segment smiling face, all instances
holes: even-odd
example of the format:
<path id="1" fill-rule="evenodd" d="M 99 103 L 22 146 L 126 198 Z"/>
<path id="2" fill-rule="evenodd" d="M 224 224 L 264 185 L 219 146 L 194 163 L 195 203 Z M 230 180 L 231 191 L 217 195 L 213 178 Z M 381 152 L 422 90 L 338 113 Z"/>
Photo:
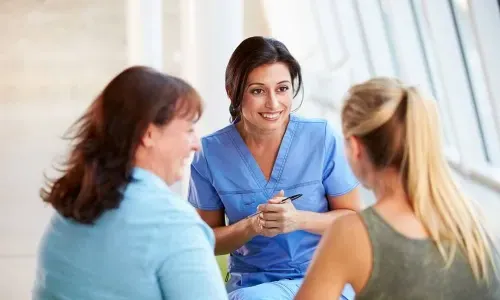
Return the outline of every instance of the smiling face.
<path id="1" fill-rule="evenodd" d="M 251 126 L 263 131 L 270 131 L 285 127 L 289 117 L 293 96 L 293 89 L 291 76 L 287 65 L 279 62 L 278 63 L 268 64 L 260 66 L 251 71 L 248 76 L 242 101 L 241 115 L 244 122 L 251 124 Z"/>
<path id="2" fill-rule="evenodd" d="M 151 124 L 148 129 L 142 140 L 142 148 L 144 149 L 145 159 L 153 172 L 159 176 L 169 185 L 170 185 L 182 179 L 187 164 L 188 164 L 190 156 L 193 152 L 199 151 L 200 147 L 199 139 L 194 130 L 194 122 L 181 118 L 175 118 L 166 125 L 159 126 Z"/>

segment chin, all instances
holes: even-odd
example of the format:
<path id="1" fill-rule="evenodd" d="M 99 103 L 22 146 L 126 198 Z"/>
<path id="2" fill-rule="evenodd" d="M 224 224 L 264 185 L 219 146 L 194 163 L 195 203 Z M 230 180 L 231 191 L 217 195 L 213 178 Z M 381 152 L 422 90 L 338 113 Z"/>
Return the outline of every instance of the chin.
<path id="1" fill-rule="evenodd" d="M 184 176 L 184 172 L 182 170 L 178 172 L 177 171 L 175 178 L 175 182 L 178 182 L 182 180 Z"/>

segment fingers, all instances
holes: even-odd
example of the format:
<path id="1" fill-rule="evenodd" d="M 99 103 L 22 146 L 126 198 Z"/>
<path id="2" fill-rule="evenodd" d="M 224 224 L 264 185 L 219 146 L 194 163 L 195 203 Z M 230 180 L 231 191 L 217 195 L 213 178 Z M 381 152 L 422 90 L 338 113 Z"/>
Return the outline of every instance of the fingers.
<path id="1" fill-rule="evenodd" d="M 276 198 L 272 198 L 268 200 L 268 203 L 271 204 L 280 204 L 281 202 L 284 198 L 282 197 L 278 197 Z"/>
<path id="2" fill-rule="evenodd" d="M 282 190 L 280 190 L 277 194 L 272 197 L 274 198 L 269 199 L 268 202 L 274 204 L 282 203 L 280 202 L 285 198 L 284 195 L 284 191 Z"/>
<path id="3" fill-rule="evenodd" d="M 284 190 L 280 190 L 273 198 L 282 197 L 284 197 Z"/>
<path id="4" fill-rule="evenodd" d="M 276 229 L 280 232 L 282 232 L 283 228 L 284 227 L 282 222 L 276 221 L 271 221 L 259 219 L 260 226 L 264 229 Z"/>
<path id="5" fill-rule="evenodd" d="M 261 234 L 264 236 L 269 237 L 273 237 L 281 233 L 282 232 L 278 229 L 276 228 L 266 229 L 268 228 L 263 228 Z"/>
<path id="6" fill-rule="evenodd" d="M 282 204 L 263 204 L 258 206 L 258 211 L 267 213 L 276 212 L 283 212 L 287 210 L 287 207 Z"/>
<path id="7" fill-rule="evenodd" d="M 259 214 L 259 218 L 263 220 L 270 221 L 276 221 L 283 220 L 284 218 L 282 214 L 270 212 L 265 212 L 267 213 L 263 213 Z"/>

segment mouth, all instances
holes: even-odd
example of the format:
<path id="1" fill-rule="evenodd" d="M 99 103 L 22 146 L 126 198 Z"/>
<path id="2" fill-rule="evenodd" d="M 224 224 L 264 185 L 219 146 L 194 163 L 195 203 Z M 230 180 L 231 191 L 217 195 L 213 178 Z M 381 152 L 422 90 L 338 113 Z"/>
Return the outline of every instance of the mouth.
<path id="1" fill-rule="evenodd" d="M 281 111 L 277 112 L 273 112 L 259 113 L 264 119 L 270 121 L 274 121 L 280 118 L 280 117 L 283 112 L 284 111 Z"/>

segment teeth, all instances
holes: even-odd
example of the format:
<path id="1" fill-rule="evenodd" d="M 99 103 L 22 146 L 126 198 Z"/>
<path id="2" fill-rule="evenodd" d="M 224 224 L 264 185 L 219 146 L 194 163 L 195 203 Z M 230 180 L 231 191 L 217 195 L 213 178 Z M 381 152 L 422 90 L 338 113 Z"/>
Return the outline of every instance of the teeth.
<path id="1" fill-rule="evenodd" d="M 280 113 L 262 113 L 262 116 L 267 119 L 275 119 L 279 117 Z"/>

